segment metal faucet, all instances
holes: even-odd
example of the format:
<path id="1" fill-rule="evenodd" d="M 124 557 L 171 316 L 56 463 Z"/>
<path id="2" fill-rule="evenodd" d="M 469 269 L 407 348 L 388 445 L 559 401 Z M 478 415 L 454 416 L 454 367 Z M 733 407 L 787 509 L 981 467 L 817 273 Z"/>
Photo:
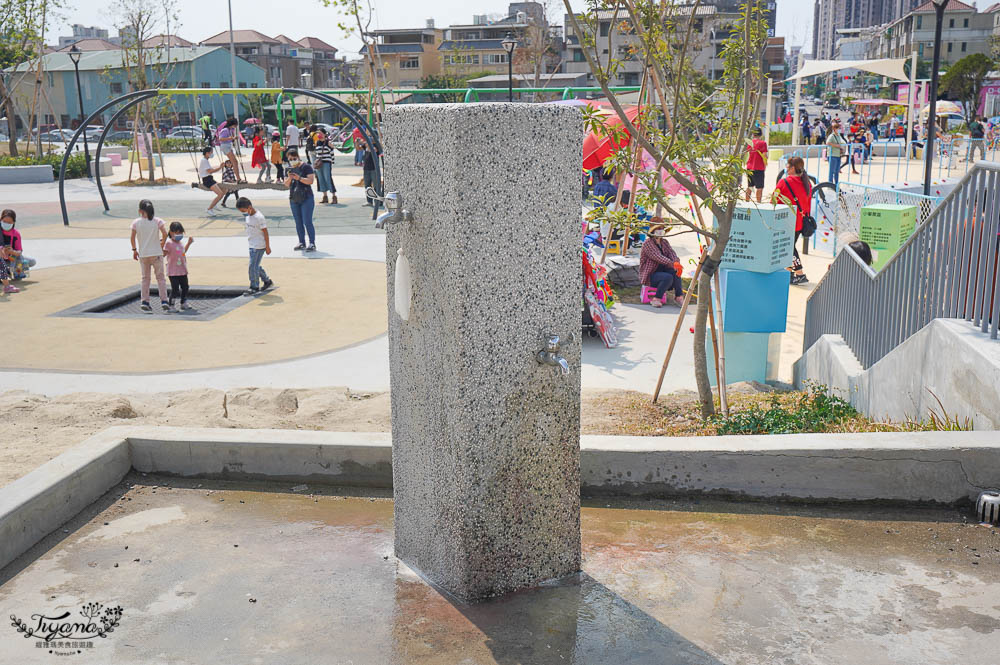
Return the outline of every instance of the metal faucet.
<path id="1" fill-rule="evenodd" d="M 554 334 L 549 334 L 546 341 L 546 345 L 544 349 L 537 352 L 536 357 L 537 361 L 541 364 L 545 364 L 560 367 L 560 374 L 564 376 L 570 374 L 570 368 L 568 363 L 565 358 L 559 355 L 561 344 L 561 340 L 559 336 Z M 567 341 L 573 342 L 574 337 L 572 333 Z"/>
<path id="2" fill-rule="evenodd" d="M 379 196 L 373 188 L 369 187 L 366 192 L 367 196 L 378 201 L 385 207 L 387 211 L 377 217 L 375 228 L 380 229 L 384 229 L 387 224 L 396 223 L 404 221 L 408 222 L 413 220 L 413 216 L 411 212 L 403 208 L 403 199 L 402 195 L 395 191 L 386 193 L 384 196 Z"/>

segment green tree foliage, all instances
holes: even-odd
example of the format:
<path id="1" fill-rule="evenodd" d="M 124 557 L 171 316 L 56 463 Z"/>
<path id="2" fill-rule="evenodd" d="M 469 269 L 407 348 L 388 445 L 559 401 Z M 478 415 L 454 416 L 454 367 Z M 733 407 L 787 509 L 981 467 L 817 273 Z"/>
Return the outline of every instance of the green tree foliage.
<path id="1" fill-rule="evenodd" d="M 954 63 L 941 78 L 939 96 L 942 92 L 948 97 L 962 102 L 965 110 L 966 121 L 970 123 L 976 112 L 981 90 L 986 76 L 995 66 L 994 61 L 984 54 L 976 53 L 967 56 Z"/>
<path id="2" fill-rule="evenodd" d="M 0 0 L 0 70 L 16 67 L 35 58 L 37 48 L 42 43 L 46 18 L 51 16 L 60 6 L 59 0 Z M 16 125 L 17 109 L 15 109 L 12 92 L 14 87 L 12 80 L 20 75 L 13 74 L 9 76 L 0 75 L 0 103 L 8 120 L 7 133 L 9 137 L 10 155 L 17 156 L 16 135 Z"/>
<path id="3" fill-rule="evenodd" d="M 423 77 L 420 81 L 418 87 L 426 89 L 445 89 L 450 88 L 463 89 L 468 87 L 469 80 L 492 74 L 492 72 L 483 72 L 431 74 Z M 463 101 L 464 93 L 434 93 L 421 96 L 426 98 L 419 101 L 459 103 Z"/>

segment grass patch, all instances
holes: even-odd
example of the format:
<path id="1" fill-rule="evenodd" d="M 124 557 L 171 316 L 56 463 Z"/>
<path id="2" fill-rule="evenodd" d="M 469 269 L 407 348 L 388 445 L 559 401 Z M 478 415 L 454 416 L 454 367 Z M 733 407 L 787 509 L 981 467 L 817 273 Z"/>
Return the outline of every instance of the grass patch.
<path id="1" fill-rule="evenodd" d="M 592 425 L 584 428 L 584 433 L 644 436 L 709 436 L 731 434 L 838 433 L 920 431 L 947 429 L 949 419 L 940 417 L 927 422 L 912 422 L 896 423 L 875 421 L 857 412 L 849 403 L 833 394 L 826 387 L 817 386 L 805 391 L 767 392 L 742 391 L 728 393 L 730 412 L 728 419 L 718 415 L 708 419 L 702 419 L 697 395 L 689 391 L 661 396 L 657 404 L 653 404 L 649 395 L 637 392 L 616 392 L 596 399 L 588 407 L 604 411 L 600 418 L 591 418 Z M 955 419 L 950 419 L 953 428 Z"/>
<path id="2" fill-rule="evenodd" d="M 730 410 L 729 417 L 718 416 L 711 419 L 711 424 L 719 435 L 734 434 L 779 434 L 813 432 L 844 431 L 838 428 L 845 422 L 861 418 L 860 414 L 846 401 L 829 393 L 826 387 L 814 387 L 807 392 L 795 393 L 794 397 L 787 395 L 783 400 L 781 394 L 770 393 L 766 404 L 754 403 L 737 410 Z"/>

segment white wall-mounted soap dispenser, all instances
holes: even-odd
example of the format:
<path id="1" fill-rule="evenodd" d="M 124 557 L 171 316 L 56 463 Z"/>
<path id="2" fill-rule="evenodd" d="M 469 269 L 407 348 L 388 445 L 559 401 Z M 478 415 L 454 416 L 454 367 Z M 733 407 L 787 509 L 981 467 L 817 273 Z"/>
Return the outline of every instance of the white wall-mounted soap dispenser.
<path id="1" fill-rule="evenodd" d="M 395 304 L 395 309 L 400 318 L 405 321 L 409 321 L 412 297 L 412 280 L 410 266 L 408 259 L 400 248 L 397 253 L 397 258 L 395 264 L 394 286 Z"/>

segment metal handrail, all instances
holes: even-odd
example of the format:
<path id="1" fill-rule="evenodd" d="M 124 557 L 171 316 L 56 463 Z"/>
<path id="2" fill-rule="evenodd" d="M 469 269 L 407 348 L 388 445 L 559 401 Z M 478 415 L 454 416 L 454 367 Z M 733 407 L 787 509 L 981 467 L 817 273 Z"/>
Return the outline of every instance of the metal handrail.
<path id="1" fill-rule="evenodd" d="M 1000 321 L 1000 290 L 998 286 L 998 234 L 1000 230 L 1000 163 L 980 161 L 976 164 L 913 233 L 878 273 L 870 269 L 848 247 L 839 254 L 808 299 L 803 349 L 807 351 L 823 334 L 840 334 L 864 368 L 868 368 L 935 318 L 962 318 L 997 340 Z"/>

